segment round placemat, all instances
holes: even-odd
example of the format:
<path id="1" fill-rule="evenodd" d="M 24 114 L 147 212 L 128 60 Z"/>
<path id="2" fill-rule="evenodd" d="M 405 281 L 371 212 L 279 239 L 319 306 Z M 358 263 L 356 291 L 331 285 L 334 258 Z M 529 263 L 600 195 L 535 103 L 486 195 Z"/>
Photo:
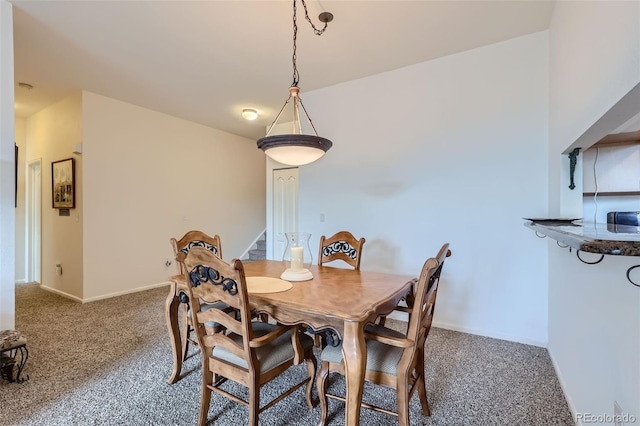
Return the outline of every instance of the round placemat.
<path id="1" fill-rule="evenodd" d="M 247 289 L 248 293 L 273 293 L 285 291 L 289 290 L 293 287 L 293 283 L 278 278 L 266 277 L 246 277 Z"/>

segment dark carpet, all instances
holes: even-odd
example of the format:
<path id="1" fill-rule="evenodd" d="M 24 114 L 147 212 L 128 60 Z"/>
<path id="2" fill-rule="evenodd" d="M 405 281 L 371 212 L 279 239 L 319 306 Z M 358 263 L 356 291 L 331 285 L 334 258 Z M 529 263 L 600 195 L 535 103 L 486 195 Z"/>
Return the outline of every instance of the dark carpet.
<path id="1" fill-rule="evenodd" d="M 169 386 L 166 381 L 171 371 L 171 354 L 164 314 L 164 303 L 168 288 L 162 288 L 85 304 L 80 304 L 43 290 L 36 283 L 16 286 L 16 328 L 26 335 L 30 357 L 24 371 L 31 379 L 21 384 L 0 380 L 0 425 L 196 425 L 200 394 L 200 353 L 191 349 L 180 382 Z M 411 401 L 411 425 L 574 425 L 573 421 L 546 349 L 505 341 L 434 328 L 426 343 L 426 373 L 428 397 L 432 413 L 430 417 L 422 416 L 417 395 Z M 315 425 L 319 419 L 320 407 L 310 410 L 305 405 L 304 390 L 300 389 L 281 402 L 260 415 L 260 423 L 266 425 Z M 246 424 L 247 408 L 214 393 L 209 413 L 209 424 L 230 425 Z M 262 388 L 261 400 L 264 404 L 277 395 L 287 381 L 304 377 L 307 369 L 301 364 Z M 366 384 L 364 399 L 395 410 L 395 394 L 392 390 Z M 397 418 L 362 409 L 361 425 L 397 425 Z M 329 424 L 344 425 L 344 406 L 338 401 L 330 400 Z M 344 380 L 332 375 L 330 391 L 344 394 Z M 224 386 L 239 395 L 247 396 L 242 386 L 227 382 Z M 390 321 L 393 327 L 402 329 L 404 323 Z"/>

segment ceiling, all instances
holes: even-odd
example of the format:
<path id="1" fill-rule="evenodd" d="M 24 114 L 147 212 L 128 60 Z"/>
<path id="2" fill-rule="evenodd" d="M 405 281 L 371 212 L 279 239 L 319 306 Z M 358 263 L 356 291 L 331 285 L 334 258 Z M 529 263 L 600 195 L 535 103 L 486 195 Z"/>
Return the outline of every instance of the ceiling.
<path id="1" fill-rule="evenodd" d="M 179 1 L 52 1 L 14 0 L 15 81 L 31 84 L 33 89 L 15 88 L 15 116 L 26 117 L 78 90 L 85 90 L 250 138 L 261 138 L 287 97 L 292 78 L 292 1 L 275 0 Z M 319 27 L 318 14 L 327 10 L 335 15 L 323 36 L 317 37 L 305 19 L 302 4 L 298 0 L 298 41 L 297 60 L 302 98 L 310 91 L 547 29 L 555 2 L 546 0 L 496 1 L 425 1 L 306 0 L 311 20 Z M 260 118 L 252 123 L 242 119 L 240 113 L 245 106 L 259 110 Z"/>

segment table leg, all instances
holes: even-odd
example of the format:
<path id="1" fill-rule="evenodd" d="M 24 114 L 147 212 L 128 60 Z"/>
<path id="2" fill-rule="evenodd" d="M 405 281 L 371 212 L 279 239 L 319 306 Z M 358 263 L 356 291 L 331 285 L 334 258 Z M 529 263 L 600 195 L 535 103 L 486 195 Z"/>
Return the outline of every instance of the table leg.
<path id="1" fill-rule="evenodd" d="M 182 365 L 182 354 L 180 333 L 178 319 L 178 308 L 180 304 L 179 298 L 177 292 L 176 283 L 172 281 L 169 293 L 166 300 L 165 309 L 165 314 L 173 356 L 173 370 L 168 380 L 169 385 L 175 383 L 179 378 Z"/>
<path id="2" fill-rule="evenodd" d="M 342 349 L 345 366 L 346 386 L 345 424 L 349 426 L 355 426 L 359 425 L 360 407 L 363 392 L 367 353 L 364 337 L 364 323 L 349 322 L 345 322 Z"/>

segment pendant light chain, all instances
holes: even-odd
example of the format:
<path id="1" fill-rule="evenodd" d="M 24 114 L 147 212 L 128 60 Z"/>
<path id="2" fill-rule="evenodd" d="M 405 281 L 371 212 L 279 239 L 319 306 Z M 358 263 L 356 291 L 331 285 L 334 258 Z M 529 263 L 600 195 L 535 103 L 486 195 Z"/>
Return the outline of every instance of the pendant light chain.
<path id="1" fill-rule="evenodd" d="M 296 51 L 297 47 L 296 43 L 297 39 L 297 0 L 293 0 L 293 52 L 292 56 L 293 70 L 293 79 L 292 86 L 298 86 L 299 80 L 299 75 L 296 63 Z M 329 22 L 334 17 L 330 14 L 326 13 L 326 12 L 320 15 L 320 20 L 324 23 L 324 27 L 320 29 L 316 28 L 309 16 L 307 6 L 305 0 L 301 0 L 305 13 L 305 17 L 312 27 L 315 34 L 319 36 L 323 34 L 327 27 Z"/>
<path id="2" fill-rule="evenodd" d="M 299 76 L 296 63 L 296 56 L 297 24 L 297 19 L 296 15 L 297 7 L 297 0 L 293 0 L 293 53 L 292 57 L 293 69 L 293 78 L 292 87 L 297 86 L 299 81 Z"/>

